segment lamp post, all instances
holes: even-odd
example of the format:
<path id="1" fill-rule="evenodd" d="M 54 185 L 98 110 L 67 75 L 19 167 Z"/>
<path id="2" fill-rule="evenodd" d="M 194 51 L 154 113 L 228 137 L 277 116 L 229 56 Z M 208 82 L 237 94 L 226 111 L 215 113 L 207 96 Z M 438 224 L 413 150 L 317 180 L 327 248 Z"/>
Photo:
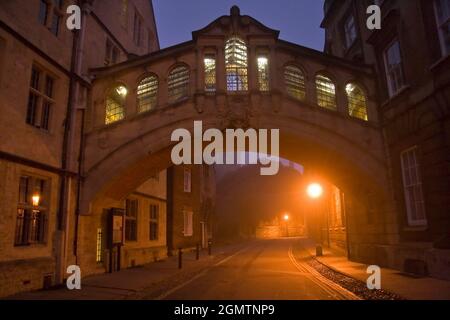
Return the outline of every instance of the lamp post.
<path id="1" fill-rule="evenodd" d="M 316 200 L 320 198 L 322 196 L 323 192 L 323 187 L 318 183 L 312 183 L 310 184 L 309 184 L 306 190 L 307 194 L 311 199 Z M 320 243 L 316 247 L 316 256 L 322 256 L 323 252 L 322 247 L 323 238 L 322 231 L 322 220 L 320 217 L 319 219 Z"/>
<path id="2" fill-rule="evenodd" d="M 287 237 L 289 237 L 288 224 L 289 218 L 289 214 L 286 213 L 283 218 L 285 222 L 286 236 Z"/>

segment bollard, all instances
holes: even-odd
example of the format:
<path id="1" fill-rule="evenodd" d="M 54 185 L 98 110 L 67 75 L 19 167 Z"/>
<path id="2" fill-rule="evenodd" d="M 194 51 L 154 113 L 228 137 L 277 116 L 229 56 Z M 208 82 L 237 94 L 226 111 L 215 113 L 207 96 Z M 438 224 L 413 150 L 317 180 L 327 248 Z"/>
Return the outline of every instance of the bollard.
<path id="1" fill-rule="evenodd" d="M 317 245 L 316 248 L 316 256 L 318 256 L 318 257 L 323 255 L 322 245 L 321 247 L 321 245 Z"/>
<path id="2" fill-rule="evenodd" d="M 180 247 L 178 250 L 178 268 L 181 269 L 182 267 L 182 250 Z"/>
<path id="3" fill-rule="evenodd" d="M 200 248 L 200 246 L 197 242 L 196 247 L 196 260 L 199 260 Z"/>
<path id="4" fill-rule="evenodd" d="M 210 239 L 208 242 L 208 255 L 210 255 L 211 257 L 212 253 L 212 242 Z"/>

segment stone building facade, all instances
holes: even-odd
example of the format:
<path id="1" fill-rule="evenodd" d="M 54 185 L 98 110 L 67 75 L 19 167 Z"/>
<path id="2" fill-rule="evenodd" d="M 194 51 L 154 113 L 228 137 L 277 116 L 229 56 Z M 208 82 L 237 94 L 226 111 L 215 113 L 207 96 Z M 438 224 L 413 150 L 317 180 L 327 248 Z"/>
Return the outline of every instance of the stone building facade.
<path id="1" fill-rule="evenodd" d="M 339 1 L 327 0 L 325 4 L 325 16 L 322 25 L 326 32 L 325 52 L 354 61 L 372 65 L 376 71 L 379 90 L 375 98 L 380 104 L 380 118 L 388 153 L 390 177 L 397 210 L 399 241 L 398 245 L 370 249 L 366 260 L 375 260 L 377 254 L 384 256 L 386 263 L 398 269 L 409 271 L 420 271 L 447 278 L 450 259 L 450 117 L 450 55 L 449 34 L 450 2 L 445 0 L 429 0 Z M 381 13 L 381 30 L 370 30 L 366 27 L 367 7 L 374 4 L 380 5 Z M 368 225 L 376 219 L 368 210 L 366 218 Z"/>
<path id="2" fill-rule="evenodd" d="M 75 263 L 75 238 L 77 215 L 77 196 L 82 174 L 78 162 L 82 145 L 84 114 L 88 100 L 91 83 L 88 69 L 118 63 L 136 55 L 141 55 L 160 49 L 151 2 L 144 0 L 125 0 L 109 1 L 106 7 L 104 1 L 66 0 L 58 1 L 18 0 L 0 2 L 0 108 L 2 112 L 0 138 L 0 187 L 1 191 L 0 228 L 0 297 L 24 290 L 32 290 L 59 283 L 65 278 L 65 267 Z M 66 28 L 66 8 L 74 3 L 82 8 L 82 30 L 72 32 Z M 165 233 L 161 237 L 164 241 L 158 245 L 165 246 Z"/>

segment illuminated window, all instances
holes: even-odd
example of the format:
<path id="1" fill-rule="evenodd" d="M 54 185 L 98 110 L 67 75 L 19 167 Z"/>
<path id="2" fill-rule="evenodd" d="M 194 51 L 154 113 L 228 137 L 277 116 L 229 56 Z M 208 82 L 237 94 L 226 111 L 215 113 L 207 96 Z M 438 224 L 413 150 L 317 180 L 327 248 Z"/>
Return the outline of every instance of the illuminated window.
<path id="1" fill-rule="evenodd" d="M 156 106 L 157 101 L 158 85 L 158 80 L 156 76 L 152 75 L 145 78 L 139 83 L 137 91 L 138 107 L 138 112 L 145 112 L 154 109 Z"/>
<path id="2" fill-rule="evenodd" d="M 316 78 L 316 82 L 317 102 L 320 107 L 332 110 L 337 110 L 336 101 L 335 84 L 328 78 L 319 74 Z"/>
<path id="3" fill-rule="evenodd" d="M 169 102 L 175 102 L 188 96 L 189 82 L 189 69 L 185 66 L 178 66 L 171 71 L 168 78 L 168 92 Z"/>
<path id="4" fill-rule="evenodd" d="M 285 69 L 284 74 L 286 89 L 288 95 L 296 99 L 301 100 L 305 100 L 306 94 L 305 82 L 305 78 L 303 73 L 299 67 L 293 66 L 286 66 Z"/>
<path id="5" fill-rule="evenodd" d="M 403 183 L 408 223 L 411 226 L 427 225 L 422 187 L 421 174 L 419 162 L 417 156 L 418 147 L 414 147 L 401 152 L 401 164 L 403 179 Z"/>
<path id="6" fill-rule="evenodd" d="M 268 58 L 264 56 L 260 56 L 262 57 L 258 57 L 257 61 L 258 69 L 258 80 L 259 90 L 262 91 L 269 91 L 269 73 L 268 62 Z"/>
<path id="7" fill-rule="evenodd" d="M 48 208 L 48 189 L 49 181 L 40 178 L 28 176 L 21 176 L 19 183 L 19 191 L 15 235 L 15 246 L 27 246 L 33 244 L 45 243 Z"/>
<path id="8" fill-rule="evenodd" d="M 205 91 L 210 92 L 215 92 L 216 90 L 216 60 L 214 56 L 210 55 L 204 58 L 204 64 L 205 84 Z"/>
<path id="9" fill-rule="evenodd" d="M 103 261 L 102 246 L 103 237 L 102 230 L 103 229 L 99 228 L 97 230 L 97 237 L 96 242 L 97 240 L 96 247 L 96 261 L 97 263 L 101 263 Z"/>
<path id="10" fill-rule="evenodd" d="M 248 70 L 247 49 L 246 45 L 244 41 L 237 37 L 233 37 L 228 39 L 225 46 L 225 60 L 226 66 L 227 88 L 228 91 L 248 91 Z"/>
<path id="11" fill-rule="evenodd" d="M 443 56 L 450 54 L 450 0 L 435 0 L 434 5 L 435 3 L 435 10 L 437 23 L 441 45 L 442 53 Z"/>
<path id="12" fill-rule="evenodd" d="M 128 91 L 126 87 L 122 85 L 119 85 L 109 91 L 106 101 L 106 111 L 105 124 L 110 124 L 123 119 L 125 116 L 125 104 L 126 98 Z"/>
<path id="13" fill-rule="evenodd" d="M 364 93 L 360 87 L 354 84 L 350 83 L 346 85 L 346 90 L 348 101 L 348 110 L 350 116 L 364 120 L 368 120 L 366 100 Z"/>

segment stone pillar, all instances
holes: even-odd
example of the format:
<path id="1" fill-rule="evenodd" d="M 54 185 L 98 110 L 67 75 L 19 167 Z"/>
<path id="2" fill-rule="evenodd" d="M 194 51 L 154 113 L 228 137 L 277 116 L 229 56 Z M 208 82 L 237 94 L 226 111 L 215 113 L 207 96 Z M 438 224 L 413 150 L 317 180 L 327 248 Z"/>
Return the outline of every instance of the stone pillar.
<path id="1" fill-rule="evenodd" d="M 217 48 L 216 53 L 217 53 L 216 60 L 216 89 L 218 93 L 226 93 L 227 88 L 226 85 L 226 74 L 225 59 L 224 46 L 222 45 Z"/>
<path id="2" fill-rule="evenodd" d="M 342 84 L 339 83 L 335 83 L 336 93 L 336 95 L 337 111 L 343 115 L 348 115 L 348 101 L 346 93 L 345 88 Z"/>
<path id="3" fill-rule="evenodd" d="M 256 52 L 256 48 L 252 46 L 249 46 L 248 49 L 248 88 L 250 92 L 256 91 L 260 91 L 258 90 L 257 71 L 257 65 L 256 67 L 257 61 Z"/>

